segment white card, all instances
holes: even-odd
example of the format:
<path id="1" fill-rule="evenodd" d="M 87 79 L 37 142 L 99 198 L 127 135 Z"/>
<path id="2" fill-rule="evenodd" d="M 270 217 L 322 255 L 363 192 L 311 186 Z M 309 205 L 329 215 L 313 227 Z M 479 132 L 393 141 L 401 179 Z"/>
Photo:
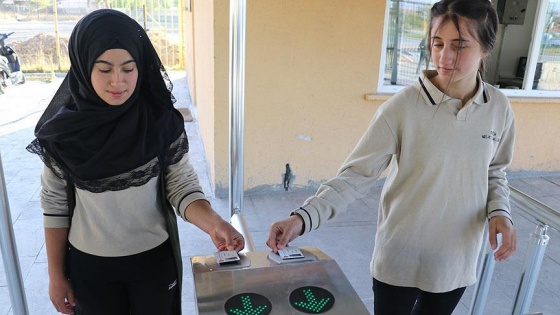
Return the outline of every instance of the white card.
<path id="1" fill-rule="evenodd" d="M 294 259 L 303 258 L 304 256 L 300 249 L 296 247 L 286 247 L 286 248 L 279 250 L 278 251 L 279 256 L 283 259 Z"/>
<path id="2" fill-rule="evenodd" d="M 236 262 L 240 260 L 240 258 L 237 252 L 235 251 L 219 251 L 215 253 L 215 258 L 217 263 L 220 264 Z"/>

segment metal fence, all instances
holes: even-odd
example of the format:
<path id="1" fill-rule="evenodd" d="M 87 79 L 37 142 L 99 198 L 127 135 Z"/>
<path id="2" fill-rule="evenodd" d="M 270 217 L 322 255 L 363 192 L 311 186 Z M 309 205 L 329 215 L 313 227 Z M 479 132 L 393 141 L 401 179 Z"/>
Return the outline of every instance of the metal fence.
<path id="1" fill-rule="evenodd" d="M 182 1 L 175 3 L 171 1 L 143 0 L 117 0 L 110 3 L 112 8 L 121 11 L 132 17 L 143 26 L 159 54 L 162 61 L 167 69 L 185 69 L 184 54 L 184 18 L 182 8 Z"/>
<path id="2" fill-rule="evenodd" d="M 109 7 L 125 13 L 134 19 L 145 28 L 166 69 L 171 70 L 185 70 L 184 45 L 184 27 L 183 0 L 173 1 L 143 0 L 124 0 L 106 1 L 100 4 L 94 4 L 85 0 L 63 0 L 51 7 L 40 9 L 30 9 L 22 10 L 21 6 L 2 6 L 2 14 L 6 16 L 17 16 L 17 21 L 12 24 L 4 23 L 4 27 L 16 32 L 8 43 L 13 46 L 20 58 L 23 72 L 64 72 L 68 70 L 70 64 L 67 52 L 67 42 L 73 28 L 79 19 L 89 12 L 100 8 Z"/>
<path id="3" fill-rule="evenodd" d="M 546 249 L 550 239 L 549 232 L 549 227 L 560 232 L 560 212 L 546 205 L 517 189 L 510 186 L 511 193 L 510 197 L 512 204 L 535 222 L 536 224 L 534 231 L 530 233 L 528 245 L 512 310 L 512 315 L 535 315 L 543 313 L 529 313 L 533 295 L 537 286 L 537 282 L 541 269 L 545 255 Z M 469 314 L 472 315 L 483 315 L 487 298 L 490 290 L 490 283 L 493 277 L 493 273 L 495 266 L 495 261 L 493 257 L 493 252 L 490 248 L 487 241 L 482 249 L 478 265 L 478 281 L 475 287 L 475 291 Z"/>
<path id="4" fill-rule="evenodd" d="M 415 82 L 420 71 L 427 68 L 426 59 L 423 59 L 421 55 L 420 43 L 427 33 L 429 11 L 431 4 L 422 2 L 410 1 L 398 1 L 390 1 L 390 6 L 386 52 L 385 77 L 386 82 L 393 85 L 409 85 Z"/>

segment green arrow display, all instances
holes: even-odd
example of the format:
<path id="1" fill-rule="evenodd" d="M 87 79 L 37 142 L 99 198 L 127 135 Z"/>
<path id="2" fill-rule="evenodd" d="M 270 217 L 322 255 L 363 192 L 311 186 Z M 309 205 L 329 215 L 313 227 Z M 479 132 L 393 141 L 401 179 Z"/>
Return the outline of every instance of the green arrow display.
<path id="1" fill-rule="evenodd" d="M 304 289 L 303 291 L 307 300 L 307 302 L 295 302 L 294 304 L 303 308 L 307 309 L 311 311 L 318 312 L 322 310 L 326 304 L 330 300 L 329 298 L 321 299 L 319 302 L 316 298 L 311 289 Z"/>
<path id="2" fill-rule="evenodd" d="M 269 314 L 272 306 L 269 300 L 265 297 L 261 295 L 253 293 L 242 293 L 244 294 L 239 294 L 232 297 L 226 301 L 225 306 L 226 313 L 229 315 L 265 315 Z"/>
<path id="3" fill-rule="evenodd" d="M 334 296 L 328 291 L 324 289 L 317 287 L 310 286 L 306 287 L 302 287 L 295 290 L 291 293 L 289 299 L 292 306 L 296 309 L 303 312 L 316 314 L 323 313 L 331 309 L 334 304 Z"/>
<path id="4" fill-rule="evenodd" d="M 252 304 L 251 299 L 249 296 L 242 296 L 241 298 L 243 306 L 243 310 L 236 309 L 232 309 L 230 310 L 233 314 L 238 315 L 260 315 L 267 308 L 266 305 L 262 305 L 255 308 Z"/>

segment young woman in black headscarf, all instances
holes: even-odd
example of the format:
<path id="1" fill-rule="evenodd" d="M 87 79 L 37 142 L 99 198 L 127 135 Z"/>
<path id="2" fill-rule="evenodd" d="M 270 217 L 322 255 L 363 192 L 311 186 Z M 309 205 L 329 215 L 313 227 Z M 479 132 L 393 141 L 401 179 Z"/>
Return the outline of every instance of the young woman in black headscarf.
<path id="1" fill-rule="evenodd" d="M 172 86 L 161 62 L 146 33 L 138 23 L 119 11 L 104 9 L 92 12 L 78 22 L 69 39 L 70 70 L 35 128 L 36 139 L 27 147 L 31 152 L 39 154 L 45 164 L 42 179 L 41 201 L 44 212 L 44 222 L 50 284 L 49 295 L 57 311 L 70 315 L 79 309 L 85 314 L 180 314 L 182 269 L 176 214 L 209 234 L 218 250 L 241 250 L 244 245 L 243 237 L 211 208 L 199 184 L 197 176 L 188 160 L 188 142 L 182 117 L 173 106 Z"/>

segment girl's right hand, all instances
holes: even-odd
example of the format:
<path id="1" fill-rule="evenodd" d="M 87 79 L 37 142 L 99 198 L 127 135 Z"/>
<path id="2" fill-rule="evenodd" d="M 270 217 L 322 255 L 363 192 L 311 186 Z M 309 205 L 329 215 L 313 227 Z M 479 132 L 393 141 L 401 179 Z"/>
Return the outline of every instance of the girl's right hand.
<path id="1" fill-rule="evenodd" d="M 49 285 L 49 294 L 51 301 L 58 312 L 65 314 L 74 314 L 73 310 L 76 304 L 76 299 L 75 299 L 73 291 L 69 282 L 64 276 L 60 276 L 52 277 L 51 275 Z"/>
<path id="2" fill-rule="evenodd" d="M 302 218 L 299 215 L 295 214 L 286 219 L 273 223 L 270 229 L 269 236 L 266 243 L 276 254 L 280 250 L 288 246 L 289 242 L 290 242 L 299 236 L 303 233 L 303 227 L 304 223 Z"/>

